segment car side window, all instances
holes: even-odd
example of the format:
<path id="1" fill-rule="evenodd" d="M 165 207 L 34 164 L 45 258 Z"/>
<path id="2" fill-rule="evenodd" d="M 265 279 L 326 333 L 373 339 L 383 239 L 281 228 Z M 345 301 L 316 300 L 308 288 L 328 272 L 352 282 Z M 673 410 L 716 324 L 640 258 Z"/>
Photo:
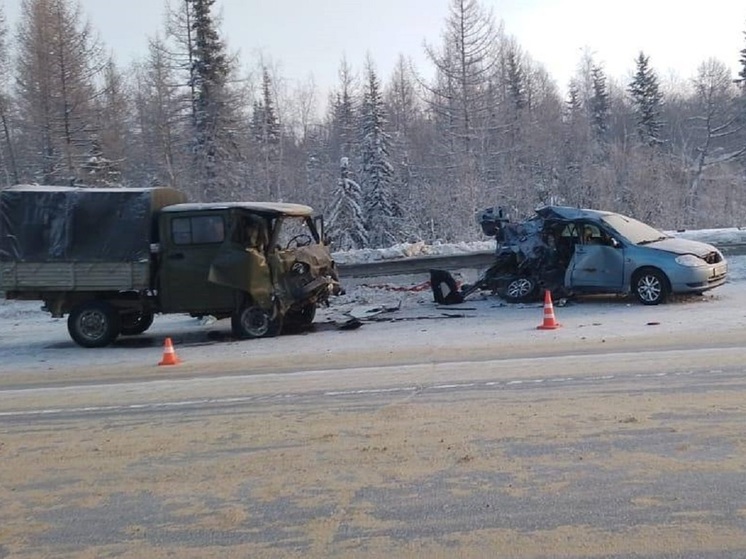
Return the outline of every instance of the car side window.
<path id="1" fill-rule="evenodd" d="M 172 238 L 175 245 L 205 244 L 222 243 L 225 237 L 225 225 L 222 216 L 192 216 L 194 217 L 174 218 L 171 223 L 171 228 Z"/>
<path id="2" fill-rule="evenodd" d="M 597 226 L 596 224 L 586 223 L 583 226 L 583 243 L 587 245 L 598 245 L 611 246 L 612 244 L 611 239 L 608 234 Z"/>

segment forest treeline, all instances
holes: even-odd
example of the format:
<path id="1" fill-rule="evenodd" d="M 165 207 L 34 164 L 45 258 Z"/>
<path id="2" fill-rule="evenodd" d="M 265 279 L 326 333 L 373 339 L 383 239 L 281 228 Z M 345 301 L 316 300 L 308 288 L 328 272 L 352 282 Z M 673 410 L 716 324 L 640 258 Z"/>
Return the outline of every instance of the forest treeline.
<path id="1" fill-rule="evenodd" d="M 148 55 L 125 68 L 116 65 L 76 0 L 22 0 L 20 18 L 13 30 L 0 18 L 0 167 L 3 184 L 27 183 L 92 186 L 172 186 L 185 190 L 193 201 L 253 200 L 303 202 L 325 213 L 327 226 L 337 249 L 387 246 L 400 241 L 459 241 L 477 237 L 476 210 L 500 204 L 514 217 L 528 216 L 537 205 L 554 203 L 619 211 L 667 229 L 746 225 L 746 49 L 732 54 L 741 71 L 734 77 L 723 60 L 703 59 L 695 76 L 663 82 L 645 52 L 629 53 L 633 80 L 622 84 L 607 76 L 602 64 L 588 51 L 578 62 L 576 76 L 561 88 L 477 0 L 451 0 L 439 43 L 425 45 L 430 68 L 415 68 L 403 52 L 391 76 L 381 77 L 370 59 L 357 69 L 341 58 L 338 83 L 330 94 L 322 96 L 311 80 L 290 87 L 267 60 L 251 60 L 249 74 L 222 38 L 213 0 L 168 0 L 161 31 L 149 39 Z"/>

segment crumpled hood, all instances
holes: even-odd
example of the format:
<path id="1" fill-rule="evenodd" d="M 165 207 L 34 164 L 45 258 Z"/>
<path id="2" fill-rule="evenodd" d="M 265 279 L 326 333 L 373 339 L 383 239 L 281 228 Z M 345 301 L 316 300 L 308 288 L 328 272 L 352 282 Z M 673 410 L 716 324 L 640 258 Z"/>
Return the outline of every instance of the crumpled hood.
<path id="1" fill-rule="evenodd" d="M 709 244 L 692 240 L 680 238 L 669 238 L 667 239 L 644 245 L 645 246 L 677 254 L 692 254 L 702 258 L 718 249 Z"/>
<path id="2" fill-rule="evenodd" d="M 298 248 L 295 254 L 295 260 L 304 263 L 308 265 L 313 276 L 325 275 L 329 275 L 335 280 L 339 280 L 338 272 L 334 261 L 327 246 L 322 244 L 312 244 L 310 245 Z"/>

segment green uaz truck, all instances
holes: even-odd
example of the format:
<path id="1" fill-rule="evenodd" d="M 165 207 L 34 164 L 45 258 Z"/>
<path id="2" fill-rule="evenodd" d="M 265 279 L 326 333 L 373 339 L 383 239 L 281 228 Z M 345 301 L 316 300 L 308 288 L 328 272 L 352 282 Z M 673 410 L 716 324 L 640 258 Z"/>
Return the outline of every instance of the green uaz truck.
<path id="1" fill-rule="evenodd" d="M 53 317 L 67 316 L 68 331 L 73 340 L 83 347 L 109 346 L 119 335 L 137 335 L 148 330 L 156 314 L 176 313 L 231 319 L 232 332 L 238 339 L 276 336 L 286 325 L 306 326 L 314 320 L 316 307 L 342 291 L 334 261 L 323 237 L 323 220 L 308 206 L 298 204 L 244 202 L 188 203 L 184 194 L 172 188 L 94 188 L 47 186 L 14 186 L 0 190 L 0 289 L 7 299 L 40 300 Z"/>

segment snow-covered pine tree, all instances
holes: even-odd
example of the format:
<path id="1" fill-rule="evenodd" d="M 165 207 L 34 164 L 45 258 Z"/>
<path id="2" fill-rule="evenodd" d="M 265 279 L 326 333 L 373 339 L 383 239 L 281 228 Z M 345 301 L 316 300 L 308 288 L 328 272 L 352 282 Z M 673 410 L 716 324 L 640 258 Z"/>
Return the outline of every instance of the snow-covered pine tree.
<path id="1" fill-rule="evenodd" d="M 740 68 L 738 74 L 738 78 L 735 80 L 743 89 L 746 84 L 746 48 L 740 49 L 739 64 Z M 744 37 L 746 37 L 746 32 L 743 32 Z"/>
<path id="2" fill-rule="evenodd" d="M 87 184 L 101 186 L 126 186 L 123 182 L 123 171 L 128 164 L 128 149 L 131 144 L 133 131 L 129 91 L 123 76 L 112 59 L 110 59 L 103 73 L 103 91 L 95 102 L 96 112 L 95 124 L 96 131 L 91 140 L 90 156 L 84 165 Z"/>
<path id="3" fill-rule="evenodd" d="M 94 137 L 88 159 L 81 166 L 82 176 L 86 185 L 101 187 L 114 187 L 121 186 L 121 172 L 117 164 L 105 156 L 99 141 Z"/>
<path id="4" fill-rule="evenodd" d="M 339 161 L 343 158 L 353 161 L 357 160 L 359 149 L 359 136 L 357 132 L 355 81 L 348 63 L 343 59 L 340 66 L 339 73 L 340 83 L 339 88 L 332 96 L 330 105 L 329 132 L 328 147 L 331 161 Z M 348 166 L 348 175 L 354 179 L 353 167 Z"/>
<path id="5" fill-rule="evenodd" d="M 399 240 L 401 221 L 401 212 L 396 202 L 394 170 L 390 160 L 390 138 L 386 130 L 387 119 L 379 81 L 370 59 L 367 64 L 367 75 L 361 111 L 362 142 L 361 147 L 361 181 L 363 193 L 365 222 L 370 246 L 377 248 L 390 246 Z"/>
<path id="6" fill-rule="evenodd" d="M 564 106 L 563 123 L 562 164 L 559 188 L 560 202 L 575 205 L 581 205 L 583 155 L 582 146 L 587 145 L 587 114 L 583 106 L 581 86 L 577 79 L 571 79 L 568 86 L 568 95 Z"/>
<path id="7" fill-rule="evenodd" d="M 229 86 L 232 67 L 212 13 L 215 0 L 185 0 L 191 11 L 191 38 L 193 42 L 192 61 L 189 84 L 193 92 L 193 139 L 192 150 L 195 185 L 198 197 L 206 201 L 235 197 L 243 182 L 237 171 L 242 157 L 237 137 L 236 123 L 242 120 L 236 111 Z"/>
<path id="8" fill-rule="evenodd" d="M 661 110 L 663 102 L 663 96 L 659 89 L 657 74 L 649 65 L 649 58 L 641 51 L 636 60 L 636 71 L 633 79 L 630 83 L 628 90 L 632 98 L 637 116 L 637 131 L 640 139 L 645 145 L 654 146 L 662 144 L 661 129 L 663 125 L 661 118 Z"/>
<path id="9" fill-rule="evenodd" d="M 364 221 L 362 191 L 358 183 L 349 177 L 350 160 L 344 156 L 340 161 L 340 177 L 332 196 L 332 202 L 327 212 L 327 230 L 333 246 L 335 250 L 348 250 L 362 248 L 368 245 L 367 234 Z"/>
<path id="10" fill-rule="evenodd" d="M 358 159 L 360 150 L 353 88 L 354 82 L 350 68 L 344 59 L 339 69 L 340 89 L 332 96 L 329 119 L 329 134 L 327 143 L 328 159 L 340 161 L 340 177 L 333 192 L 325 213 L 329 216 L 329 229 L 332 240 L 338 249 L 361 248 L 367 246 L 362 190 L 355 177 L 354 162 Z"/>
<path id="11" fill-rule="evenodd" d="M 403 55 L 398 60 L 384 95 L 388 119 L 387 129 L 392 140 L 391 149 L 394 174 L 397 178 L 397 190 L 396 201 L 402 214 L 401 240 L 413 240 L 422 238 L 420 232 L 428 222 L 428 217 L 421 193 L 430 187 L 429 181 L 422 180 L 421 172 L 422 162 L 422 151 L 429 152 L 429 142 L 418 141 L 427 127 L 420 98 L 416 89 L 413 72 Z"/>
<path id="12" fill-rule="evenodd" d="M 267 199 L 276 201 L 282 198 L 279 186 L 281 143 L 281 131 L 280 122 L 275 107 L 275 97 L 273 89 L 273 84 L 269 69 L 266 65 L 262 65 L 262 77 L 261 98 L 254 103 L 251 124 L 251 132 L 254 146 L 256 151 L 255 156 L 258 178 L 263 184 L 258 186 L 259 192 L 263 192 Z"/>
<path id="13" fill-rule="evenodd" d="M 610 103 L 606 80 L 606 76 L 601 66 L 595 65 L 591 68 L 592 86 L 592 94 L 588 102 L 588 107 L 591 132 L 591 136 L 594 142 L 593 148 L 594 154 L 597 159 L 606 159 L 608 156 L 608 142 L 610 110 Z"/>

